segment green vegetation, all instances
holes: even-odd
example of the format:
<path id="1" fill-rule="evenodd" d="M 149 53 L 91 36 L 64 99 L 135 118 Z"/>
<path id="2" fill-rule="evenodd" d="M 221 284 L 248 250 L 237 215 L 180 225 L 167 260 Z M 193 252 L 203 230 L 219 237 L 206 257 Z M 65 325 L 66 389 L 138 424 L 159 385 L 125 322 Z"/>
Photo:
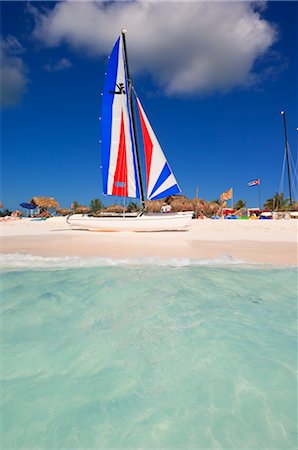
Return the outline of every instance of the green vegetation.
<path id="1" fill-rule="evenodd" d="M 138 203 L 132 202 L 130 202 L 127 206 L 127 211 L 130 212 L 136 212 L 140 210 L 140 207 L 136 204 Z"/>
<path id="2" fill-rule="evenodd" d="M 264 204 L 264 208 L 273 211 L 285 211 L 290 209 L 289 199 L 284 199 L 284 193 L 276 193 L 273 198 L 270 198 L 266 200 Z"/>
<path id="3" fill-rule="evenodd" d="M 2 210 L 4 211 L 0 211 L 0 217 L 10 216 L 11 215 L 11 211 L 7 209 Z"/>
<path id="4" fill-rule="evenodd" d="M 92 199 L 89 205 L 90 209 L 92 213 L 96 213 L 100 211 L 104 208 L 104 206 L 101 200 L 97 198 L 93 200 Z"/>
<path id="5" fill-rule="evenodd" d="M 234 205 L 234 209 L 237 210 L 242 209 L 240 208 L 245 208 L 246 206 L 246 204 L 247 202 L 240 199 L 240 200 L 237 201 Z"/>
<path id="6" fill-rule="evenodd" d="M 73 202 L 71 208 L 72 206 L 72 210 L 73 208 L 75 212 L 76 210 L 80 205 L 77 201 L 75 201 Z"/>
<path id="7" fill-rule="evenodd" d="M 152 212 L 160 212 L 161 206 L 165 201 L 172 206 L 172 211 L 186 211 L 193 210 L 197 214 L 203 214 L 209 217 L 219 212 L 221 207 L 221 202 L 218 198 L 210 202 L 202 199 L 190 199 L 181 195 L 170 196 L 165 199 L 155 200 L 146 202 L 146 210 Z M 93 215 L 97 215 L 104 210 L 107 211 L 119 210 L 121 213 L 124 210 L 128 212 L 137 212 L 141 210 L 141 206 L 137 203 L 132 201 L 126 206 L 112 205 L 106 208 L 101 199 L 97 198 L 91 200 L 88 207 L 84 206 L 76 200 L 72 203 L 71 208 L 74 213 L 81 213 L 85 214 L 90 212 Z M 268 198 L 264 203 L 263 208 L 272 211 L 282 212 L 287 211 L 294 210 L 298 211 L 298 202 L 290 204 L 289 198 L 284 198 L 284 193 L 280 193 L 276 192 L 272 198 Z M 240 199 L 234 203 L 233 208 L 237 211 L 243 208 L 247 208 L 247 201 Z M 6 216 L 11 214 L 11 211 L 6 208 L 4 210 L 4 205 L 0 203 L 0 217 Z M 65 213 L 69 214 L 69 210 Z"/>

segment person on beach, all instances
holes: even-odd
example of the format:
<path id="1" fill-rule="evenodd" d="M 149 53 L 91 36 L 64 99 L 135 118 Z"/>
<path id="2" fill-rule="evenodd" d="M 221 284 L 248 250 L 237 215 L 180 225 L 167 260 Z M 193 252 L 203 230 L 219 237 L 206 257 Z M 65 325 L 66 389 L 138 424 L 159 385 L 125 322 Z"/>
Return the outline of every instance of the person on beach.
<path id="1" fill-rule="evenodd" d="M 43 208 L 41 208 L 40 212 L 38 216 L 38 217 L 43 218 L 49 218 L 51 215 L 47 209 Z"/>
<path id="2" fill-rule="evenodd" d="M 22 214 L 21 213 L 19 210 L 16 210 L 11 213 L 11 218 L 18 219 L 20 218 Z"/>
<path id="3" fill-rule="evenodd" d="M 161 212 L 164 213 L 166 212 L 166 205 L 167 207 L 166 203 L 163 203 L 162 207 L 161 208 Z"/>
<path id="4" fill-rule="evenodd" d="M 7 222 L 16 220 L 21 219 L 22 213 L 18 210 L 14 210 L 10 215 L 6 215 L 6 216 L 0 218 L 0 221 L 3 222 Z"/>
<path id="5" fill-rule="evenodd" d="M 164 213 L 170 213 L 172 210 L 172 208 L 170 204 L 168 204 L 164 203 L 161 209 L 161 212 Z"/>

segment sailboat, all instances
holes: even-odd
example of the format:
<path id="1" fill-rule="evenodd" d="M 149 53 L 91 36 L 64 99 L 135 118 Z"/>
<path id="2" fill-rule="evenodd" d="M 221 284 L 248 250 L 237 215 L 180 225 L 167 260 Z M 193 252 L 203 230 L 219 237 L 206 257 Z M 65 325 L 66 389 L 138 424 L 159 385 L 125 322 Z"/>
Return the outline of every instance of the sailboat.
<path id="1" fill-rule="evenodd" d="M 102 166 L 103 194 L 122 197 L 139 198 L 142 206 L 140 214 L 134 217 L 129 216 L 107 217 L 93 217 L 89 215 L 75 214 L 66 218 L 69 224 L 89 229 L 106 230 L 157 231 L 176 230 L 187 228 L 190 224 L 193 212 L 177 213 L 148 213 L 144 211 L 145 196 L 136 126 L 136 111 L 139 115 L 139 119 L 145 156 L 146 188 L 146 198 L 150 200 L 161 199 L 181 192 L 180 188 L 163 152 L 147 117 L 143 107 L 133 88 L 129 72 L 125 34 L 127 30 L 122 30 L 120 35 L 114 46 L 110 56 L 103 94 L 102 117 L 101 121 L 102 129 Z M 134 99 L 137 108 L 134 108 Z"/>

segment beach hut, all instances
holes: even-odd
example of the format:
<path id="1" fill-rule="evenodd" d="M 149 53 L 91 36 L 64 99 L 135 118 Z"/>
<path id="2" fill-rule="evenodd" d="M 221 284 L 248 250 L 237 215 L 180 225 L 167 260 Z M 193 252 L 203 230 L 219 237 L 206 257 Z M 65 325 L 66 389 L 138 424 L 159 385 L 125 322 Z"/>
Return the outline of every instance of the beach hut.
<path id="1" fill-rule="evenodd" d="M 58 202 L 52 197 L 33 197 L 30 202 L 32 204 L 40 208 L 53 209 L 59 209 L 60 207 Z"/>

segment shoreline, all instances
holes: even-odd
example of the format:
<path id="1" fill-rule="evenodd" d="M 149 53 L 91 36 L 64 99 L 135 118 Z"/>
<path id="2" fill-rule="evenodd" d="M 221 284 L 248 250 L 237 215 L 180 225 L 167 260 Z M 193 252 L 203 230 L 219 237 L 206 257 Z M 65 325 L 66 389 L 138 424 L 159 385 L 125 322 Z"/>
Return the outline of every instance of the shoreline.
<path id="1" fill-rule="evenodd" d="M 15 254 L 51 257 L 111 258 L 115 260 L 149 258 L 168 259 L 211 260 L 230 258 L 248 263 L 267 264 L 282 266 L 297 266 L 297 239 L 298 221 L 293 219 L 287 220 L 265 221 L 197 220 L 193 220 L 188 231 L 166 232 L 102 232 L 73 229 L 68 225 L 63 217 L 54 217 L 44 221 L 36 222 L 26 218 L 1 224 L 1 255 Z"/>

